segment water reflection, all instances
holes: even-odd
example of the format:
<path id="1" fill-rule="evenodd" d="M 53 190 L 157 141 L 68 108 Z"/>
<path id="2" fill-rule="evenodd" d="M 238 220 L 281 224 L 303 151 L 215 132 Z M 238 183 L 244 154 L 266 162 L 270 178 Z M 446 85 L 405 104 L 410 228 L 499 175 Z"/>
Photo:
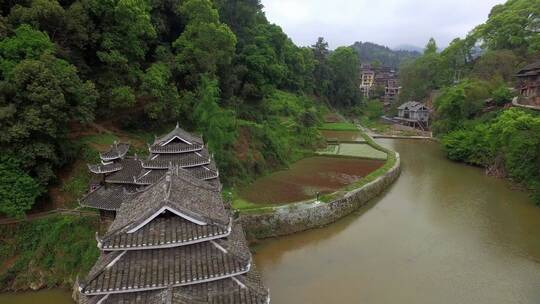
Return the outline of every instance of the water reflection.
<path id="1" fill-rule="evenodd" d="M 533 206 L 525 193 L 511 190 L 508 182 L 485 176 L 482 169 L 451 162 L 446 160 L 435 143 L 416 141 L 399 141 L 385 140 L 381 142 L 400 152 L 403 162 L 402 176 L 372 208 L 365 209 L 363 216 L 353 215 L 329 227 L 287 237 L 266 241 L 257 247 L 256 262 L 271 290 L 273 303 L 518 303 L 540 303 L 540 209 Z"/>

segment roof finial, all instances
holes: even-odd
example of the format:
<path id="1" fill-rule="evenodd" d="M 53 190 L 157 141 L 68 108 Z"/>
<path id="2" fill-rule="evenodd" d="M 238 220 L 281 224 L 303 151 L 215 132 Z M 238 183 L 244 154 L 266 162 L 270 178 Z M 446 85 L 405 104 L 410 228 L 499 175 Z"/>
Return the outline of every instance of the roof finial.
<path id="1" fill-rule="evenodd" d="M 179 122 L 177 120 L 176 129 L 180 128 L 179 127 Z"/>

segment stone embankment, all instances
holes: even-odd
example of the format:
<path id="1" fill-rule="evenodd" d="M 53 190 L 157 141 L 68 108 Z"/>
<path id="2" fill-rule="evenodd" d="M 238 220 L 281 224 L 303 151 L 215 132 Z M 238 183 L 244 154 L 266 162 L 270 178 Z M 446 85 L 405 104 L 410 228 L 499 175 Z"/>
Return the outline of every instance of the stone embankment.
<path id="1" fill-rule="evenodd" d="M 520 103 L 520 99 L 519 97 L 515 97 L 512 101 L 512 105 L 516 107 L 518 107 L 533 110 L 540 111 L 540 106 L 528 105 Z"/>
<path id="2" fill-rule="evenodd" d="M 395 160 L 393 166 L 368 183 L 364 184 L 358 188 L 350 191 L 329 202 L 322 202 L 316 201 L 295 203 L 273 208 L 269 211 L 257 213 L 240 213 L 239 219 L 249 237 L 259 239 L 286 235 L 324 226 L 332 223 L 352 213 L 386 190 L 399 176 L 401 167 L 400 158 L 398 153 L 379 147 L 389 153 L 395 153 L 395 158 L 388 157 Z"/>

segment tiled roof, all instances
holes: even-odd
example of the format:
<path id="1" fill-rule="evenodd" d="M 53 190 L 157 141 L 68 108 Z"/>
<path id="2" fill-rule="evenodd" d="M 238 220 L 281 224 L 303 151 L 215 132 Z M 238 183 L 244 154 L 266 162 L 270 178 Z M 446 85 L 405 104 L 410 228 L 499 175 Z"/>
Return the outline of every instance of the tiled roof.
<path id="1" fill-rule="evenodd" d="M 112 162 L 114 163 L 105 164 L 101 164 L 93 165 L 89 164 L 87 165 L 89 169 L 92 173 L 99 174 L 103 174 L 112 173 L 118 171 L 122 169 L 122 166 L 120 162 Z"/>
<path id="2" fill-rule="evenodd" d="M 143 168 L 142 167 L 141 160 L 133 158 L 127 158 L 122 160 L 121 164 L 122 164 L 123 169 L 112 174 L 106 177 L 106 182 L 109 183 L 130 184 L 134 184 L 136 179 L 140 174 Z"/>
<path id="3" fill-rule="evenodd" d="M 110 231 L 101 239 L 101 248 L 106 251 L 115 250 L 132 250 L 148 248 L 167 247 L 179 246 L 228 236 L 230 232 L 230 228 L 219 225 L 198 225 L 176 215 L 170 216 L 161 216 L 156 218 L 135 232 L 129 233 L 127 228 Z"/>
<path id="4" fill-rule="evenodd" d="M 137 226 L 157 211 L 165 207 L 169 208 L 183 214 L 206 223 L 215 223 L 223 225 L 228 225 L 229 217 L 223 206 L 223 201 L 220 193 L 220 189 L 213 186 L 192 176 L 184 169 L 178 168 L 174 173 L 169 173 L 144 191 L 133 196 L 129 203 L 123 204 L 118 211 L 117 218 L 113 223 L 111 227 L 112 230 L 118 229 L 130 224 L 133 226 Z"/>
<path id="5" fill-rule="evenodd" d="M 126 143 L 119 143 L 115 142 L 110 148 L 108 151 L 101 153 L 100 154 L 101 159 L 105 161 L 116 160 L 114 159 L 122 158 L 126 155 L 130 147 L 130 145 Z"/>
<path id="6" fill-rule="evenodd" d="M 151 291 L 113 294 L 104 299 L 103 296 L 96 296 L 90 297 L 96 304 L 100 299 L 102 304 L 265 304 L 269 302 L 268 291 L 260 282 L 260 278 L 256 272 L 252 270 L 248 274 L 239 275 L 234 278 L 228 278 L 205 283 L 181 287 L 167 288 Z"/>
<path id="7" fill-rule="evenodd" d="M 199 139 L 178 128 L 154 144 L 155 152 L 144 165 L 152 164 L 160 169 L 145 169 L 141 160 L 134 158 L 124 158 L 108 167 L 92 167 L 97 172 L 123 167 L 106 175 L 105 185 L 90 193 L 82 200 L 81 204 L 97 208 L 116 211 L 116 217 L 106 234 L 97 242 L 102 254 L 83 283 L 79 284 L 81 293 L 79 303 L 84 304 L 128 303 L 133 304 L 258 304 L 269 303 L 268 290 L 263 287 L 260 278 L 252 266 L 252 260 L 241 225 L 232 222 L 228 203 L 223 202 L 217 167 Z M 189 151 L 189 144 L 181 140 L 194 142 L 192 148 L 201 147 L 198 151 Z"/>
<path id="8" fill-rule="evenodd" d="M 186 168 L 188 172 L 194 176 L 195 177 L 202 180 L 214 179 L 218 177 L 219 175 L 215 166 L 213 162 L 212 163 L 206 166 L 200 166 L 188 168 Z"/>
<path id="9" fill-rule="evenodd" d="M 179 166 L 183 168 L 205 165 L 209 164 L 211 160 L 207 152 L 201 151 L 202 152 L 197 152 L 178 154 L 159 154 L 153 155 L 150 159 L 142 161 L 142 166 L 147 169 L 166 169 L 172 166 Z"/>
<path id="10" fill-rule="evenodd" d="M 102 186 L 84 196 L 80 201 L 81 206 L 99 209 L 113 211 L 118 209 L 124 200 L 127 192 L 131 191 L 135 191 L 135 186 L 129 186 L 114 185 L 110 185 Z"/>
<path id="11" fill-rule="evenodd" d="M 184 142 L 172 142 L 168 144 L 163 146 L 162 146 L 158 144 L 150 146 L 149 151 L 152 153 L 170 154 L 171 153 L 175 154 L 178 153 L 186 153 L 190 152 L 199 151 L 203 149 L 203 145 L 198 143 L 192 144 L 191 145 Z"/>
<path id="12" fill-rule="evenodd" d="M 517 75 L 518 77 L 522 76 L 526 76 L 537 75 L 540 73 L 540 60 L 535 62 L 534 62 L 526 66 L 519 71 Z"/>
<path id="13" fill-rule="evenodd" d="M 239 242 L 234 239 L 241 237 L 235 233 L 234 228 L 227 240 L 223 239 L 220 245 L 213 241 L 203 242 L 185 246 L 162 249 L 123 251 L 103 253 L 92 270 L 88 281 L 82 285 L 82 292 L 87 295 L 149 290 L 166 288 L 170 286 L 183 286 L 213 281 L 249 272 L 251 265 L 251 258 L 245 259 L 245 255 L 238 254 L 234 245 L 230 245 L 225 248 L 221 244 Z"/>
<path id="14" fill-rule="evenodd" d="M 141 173 L 139 175 L 136 179 L 136 184 L 141 185 L 150 185 L 155 183 L 163 177 L 167 171 L 168 170 L 162 169 L 142 169 Z"/>
<path id="15" fill-rule="evenodd" d="M 167 143 L 171 143 L 174 139 L 178 139 L 181 141 L 188 142 L 191 144 L 198 144 L 202 145 L 203 144 L 203 140 L 199 137 L 195 136 L 179 127 L 178 123 L 176 127 L 176 128 L 167 134 L 159 138 L 158 139 L 157 137 L 152 146 L 158 145 L 162 146 L 166 144 Z"/>
<path id="16" fill-rule="evenodd" d="M 399 106 L 398 109 L 404 109 L 413 110 L 418 110 L 422 108 L 423 106 L 425 109 L 425 105 L 421 103 L 414 101 L 408 101 L 410 102 L 406 102 Z"/>

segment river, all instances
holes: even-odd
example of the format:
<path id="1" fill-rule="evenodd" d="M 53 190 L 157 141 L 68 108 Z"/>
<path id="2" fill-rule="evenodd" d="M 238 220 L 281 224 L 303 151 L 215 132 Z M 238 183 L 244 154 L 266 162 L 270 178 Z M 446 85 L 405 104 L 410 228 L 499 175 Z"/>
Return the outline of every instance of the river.
<path id="1" fill-rule="evenodd" d="M 525 193 L 511 189 L 509 182 L 485 176 L 482 169 L 451 162 L 445 159 L 437 144 L 429 142 L 400 140 L 380 140 L 381 143 L 401 153 L 403 168 L 401 177 L 385 194 L 354 214 L 328 227 L 285 237 L 263 241 L 254 247 L 256 264 L 271 292 L 272 304 L 294 303 L 298 304 L 341 303 L 380 304 L 384 303 L 439 304 L 483 304 L 540 303 L 540 208 L 535 207 Z M 0 303 L 31 303 L 25 296 L 1 295 Z M 35 303 L 61 303 L 44 293 L 40 299 L 32 298 Z"/>
<path id="2" fill-rule="evenodd" d="M 381 143 L 401 153 L 403 168 L 401 177 L 386 193 L 358 212 L 328 227 L 286 237 L 265 241 L 256 247 L 256 263 L 271 291 L 272 304 L 293 303 L 359 303 L 363 304 L 402 303 L 421 304 L 442 303 L 479 304 L 540 303 L 540 208 L 535 207 L 525 193 L 511 190 L 509 182 L 485 176 L 483 170 L 446 160 L 436 143 L 401 140 L 380 140 Z"/>

